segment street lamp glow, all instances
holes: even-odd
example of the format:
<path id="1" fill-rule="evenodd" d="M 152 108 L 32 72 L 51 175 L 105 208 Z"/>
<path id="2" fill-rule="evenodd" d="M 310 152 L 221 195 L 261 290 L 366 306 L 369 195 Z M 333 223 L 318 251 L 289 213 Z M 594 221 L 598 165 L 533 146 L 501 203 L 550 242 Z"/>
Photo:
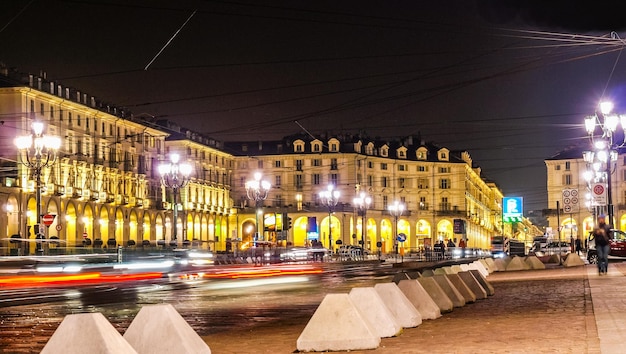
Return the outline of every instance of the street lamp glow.
<path id="1" fill-rule="evenodd" d="M 328 226 L 329 248 L 332 252 L 333 249 L 332 234 L 332 213 L 334 208 L 338 203 L 340 195 L 340 191 L 335 189 L 334 185 L 328 184 L 327 190 L 319 192 L 319 196 L 322 203 L 324 205 L 328 208 Z"/>
<path id="2" fill-rule="evenodd" d="M 57 155 L 57 151 L 60 147 L 61 141 L 60 137 L 43 135 L 44 127 L 43 122 L 36 121 L 31 124 L 33 134 L 15 137 L 14 144 L 18 148 L 20 155 L 20 162 L 28 168 L 32 169 L 35 177 L 36 201 L 36 230 L 38 233 L 37 238 L 43 238 L 43 228 L 41 225 L 42 210 L 41 195 L 42 188 L 41 177 L 43 169 L 51 166 L 55 163 Z M 38 251 L 43 254 L 43 244 L 38 243 Z"/>
<path id="3" fill-rule="evenodd" d="M 367 209 L 369 209 L 371 202 L 371 198 L 363 192 L 361 192 L 358 197 L 354 197 L 353 202 L 354 206 L 358 209 L 358 214 L 362 217 L 361 232 L 361 240 L 363 251 L 365 251 L 365 225 Z"/>
<path id="4" fill-rule="evenodd" d="M 161 181 L 164 187 L 172 189 L 173 199 L 173 219 L 172 240 L 176 241 L 178 237 L 178 225 L 177 221 L 178 213 L 178 198 L 179 190 L 185 187 L 189 181 L 190 176 L 192 172 L 192 165 L 185 163 L 180 163 L 180 155 L 173 153 L 170 156 L 170 163 L 164 163 L 158 166 L 158 171 L 161 176 Z"/>
<path id="5" fill-rule="evenodd" d="M 403 213 L 405 209 L 405 205 L 396 200 L 394 203 L 388 206 L 388 210 L 390 213 L 394 218 L 394 225 L 395 231 L 393 234 L 394 247 L 396 256 L 396 260 L 397 259 L 398 249 L 398 242 L 397 238 L 398 230 L 398 219 Z"/>
<path id="6" fill-rule="evenodd" d="M 600 110 L 603 115 L 606 115 L 612 112 L 614 105 L 611 101 L 604 101 L 599 104 Z"/>
<path id="7" fill-rule="evenodd" d="M 256 247 L 256 242 L 259 238 L 259 215 L 262 214 L 262 202 L 267 198 L 271 185 L 268 181 L 264 180 L 262 175 L 260 172 L 256 172 L 253 179 L 246 181 L 245 186 L 247 198 L 251 201 L 255 201 L 256 212 L 255 214 L 256 218 L 254 244 Z"/>

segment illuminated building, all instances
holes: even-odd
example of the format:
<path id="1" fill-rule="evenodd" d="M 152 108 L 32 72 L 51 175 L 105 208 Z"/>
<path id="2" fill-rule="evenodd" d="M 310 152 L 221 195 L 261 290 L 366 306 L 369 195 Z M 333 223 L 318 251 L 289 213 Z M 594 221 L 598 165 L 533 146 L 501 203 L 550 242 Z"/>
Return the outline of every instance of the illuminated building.
<path id="1" fill-rule="evenodd" d="M 33 120 L 44 122 L 47 134 L 59 136 L 62 140 L 55 165 L 42 169 L 42 213 L 55 215 L 54 222 L 46 229 L 46 236 L 59 241 L 50 244 L 50 252 L 64 252 L 59 248 L 92 247 L 141 246 L 148 242 L 153 246 L 169 242 L 172 236 L 172 214 L 167 192 L 161 184 L 157 168 L 170 151 L 178 151 L 183 158 L 192 159 L 196 173 L 181 193 L 181 199 L 185 216 L 184 227 L 186 239 L 196 241 L 205 248 L 224 248 L 228 225 L 231 209 L 229 193 L 232 160 L 219 149 L 215 141 L 172 125 L 159 125 L 142 117 L 135 117 L 125 110 L 105 104 L 96 98 L 78 90 L 47 80 L 45 76 L 25 75 L 0 68 L 0 114 L 3 122 L 0 137 L 4 144 L 0 157 L 1 177 L 0 202 L 4 212 L 0 214 L 0 236 L 3 254 L 32 254 L 34 247 L 27 242 L 11 244 L 5 240 L 14 235 L 28 239 L 34 239 L 33 226 L 36 222 L 35 192 L 32 172 L 18 162 L 17 148 L 11 143 L 15 137 L 28 133 Z"/>
<path id="2" fill-rule="evenodd" d="M 233 199 L 240 207 L 238 234 L 245 240 L 250 238 L 251 225 L 255 223 L 254 208 L 245 197 L 244 185 L 254 172 L 260 172 L 273 186 L 265 202 L 265 215 L 288 215 L 294 226 L 286 232 L 265 227 L 268 239 L 298 246 L 309 244 L 315 239 L 328 248 L 329 219 L 332 238 L 343 244 L 359 245 L 362 236 L 367 249 L 387 253 L 393 250 L 394 217 L 387 209 L 396 200 L 406 205 L 406 209 L 398 219 L 398 232 L 407 235 L 407 241 L 399 245 L 408 252 L 429 245 L 435 240 L 456 239 L 457 244 L 463 234 L 454 232 L 454 222 L 463 224 L 470 247 L 489 248 L 491 236 L 502 234 L 501 205 L 502 193 L 494 183 L 485 180 L 467 152 L 454 152 L 410 137 L 402 141 L 382 142 L 362 137 L 348 136 L 317 138 L 302 135 L 285 138 L 281 141 L 225 143 L 228 148 L 235 156 L 235 169 L 233 183 Z M 364 229 L 352 201 L 361 192 L 367 193 L 372 200 L 368 209 Z M 335 186 L 341 196 L 330 217 L 327 207 L 318 195 L 329 185 Z"/>

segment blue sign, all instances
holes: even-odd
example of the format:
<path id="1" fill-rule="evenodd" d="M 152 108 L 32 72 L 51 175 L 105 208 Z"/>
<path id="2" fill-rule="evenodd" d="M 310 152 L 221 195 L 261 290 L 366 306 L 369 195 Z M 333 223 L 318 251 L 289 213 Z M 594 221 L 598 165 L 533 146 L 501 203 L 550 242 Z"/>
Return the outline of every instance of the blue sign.
<path id="1" fill-rule="evenodd" d="M 505 220 L 510 219 L 521 219 L 523 216 L 523 197 L 504 197 L 503 200 L 502 211 L 503 209 L 503 217 Z"/>
<path id="2" fill-rule="evenodd" d="M 397 236 L 397 241 L 400 242 L 405 242 L 407 238 L 406 234 L 402 233 L 399 233 Z"/>

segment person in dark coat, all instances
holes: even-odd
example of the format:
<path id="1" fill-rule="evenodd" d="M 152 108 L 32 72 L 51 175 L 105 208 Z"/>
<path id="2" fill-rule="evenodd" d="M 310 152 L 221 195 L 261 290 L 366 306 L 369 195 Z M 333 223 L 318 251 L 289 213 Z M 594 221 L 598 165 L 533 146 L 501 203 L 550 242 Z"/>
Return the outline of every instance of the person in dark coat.
<path id="1" fill-rule="evenodd" d="M 600 275 L 607 273 L 608 267 L 608 254 L 610 250 L 610 241 L 612 238 L 612 234 L 610 225 L 606 224 L 605 217 L 603 214 L 598 217 L 598 224 L 594 229 L 592 234 L 594 238 L 598 260 L 598 269 Z"/>
<path id="2" fill-rule="evenodd" d="M 574 245 L 575 243 L 575 250 L 578 256 L 579 254 L 580 256 L 580 250 L 581 252 L 582 248 L 581 240 L 577 237 L 575 240 Z"/>

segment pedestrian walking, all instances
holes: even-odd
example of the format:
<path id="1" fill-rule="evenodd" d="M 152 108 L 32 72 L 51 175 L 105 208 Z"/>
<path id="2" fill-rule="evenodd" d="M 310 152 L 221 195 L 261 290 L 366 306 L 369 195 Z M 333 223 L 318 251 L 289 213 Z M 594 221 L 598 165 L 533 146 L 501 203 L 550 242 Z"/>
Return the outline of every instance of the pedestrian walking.
<path id="1" fill-rule="evenodd" d="M 580 252 L 582 248 L 581 241 L 578 237 L 575 240 L 575 250 L 578 256 L 579 254 L 580 256 Z"/>
<path id="2" fill-rule="evenodd" d="M 611 227 L 606 223 L 604 214 L 598 217 L 598 224 L 594 229 L 592 234 L 594 238 L 596 247 L 596 251 L 598 259 L 598 269 L 600 275 L 607 273 L 608 267 L 608 254 L 610 250 L 610 239 L 612 239 Z"/>

